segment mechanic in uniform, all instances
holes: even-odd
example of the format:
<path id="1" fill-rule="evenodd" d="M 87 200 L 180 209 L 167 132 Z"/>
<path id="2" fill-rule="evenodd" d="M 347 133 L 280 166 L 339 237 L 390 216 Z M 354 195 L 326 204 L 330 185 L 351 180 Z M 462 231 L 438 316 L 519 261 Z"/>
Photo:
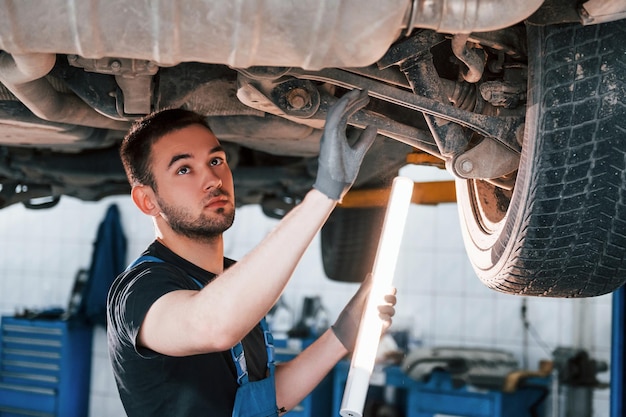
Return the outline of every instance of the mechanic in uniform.
<path id="1" fill-rule="evenodd" d="M 278 415 L 291 409 L 307 396 L 333 367 L 354 348 L 358 326 L 372 280 L 367 277 L 331 327 L 295 358 L 287 362 L 274 365 L 272 339 L 264 317 L 279 298 L 302 255 L 331 212 L 354 182 L 364 155 L 376 136 L 376 129 L 366 128 L 354 143 L 348 143 L 345 133 L 348 118 L 368 103 L 367 93 L 354 90 L 341 98 L 329 111 L 322 139 L 316 181 L 301 203 L 290 211 L 261 243 L 237 263 L 224 257 L 223 232 L 233 224 L 235 208 L 233 178 L 223 149 L 202 116 L 188 110 L 170 109 L 154 113 L 135 123 L 123 141 L 120 153 L 132 189 L 131 198 L 138 208 L 153 219 L 157 239 L 114 281 L 108 296 L 108 338 L 110 357 L 122 402 L 129 417 L 164 416 L 261 417 Z M 386 329 L 395 311 L 395 290 L 391 289 L 378 310 Z"/>

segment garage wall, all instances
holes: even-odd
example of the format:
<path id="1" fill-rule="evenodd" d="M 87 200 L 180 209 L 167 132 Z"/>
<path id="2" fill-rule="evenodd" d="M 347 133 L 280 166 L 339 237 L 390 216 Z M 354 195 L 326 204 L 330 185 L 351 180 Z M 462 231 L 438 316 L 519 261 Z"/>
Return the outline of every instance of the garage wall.
<path id="1" fill-rule="evenodd" d="M 539 359 L 549 359 L 551 351 L 558 346 L 586 348 L 594 359 L 609 361 L 611 296 L 580 300 L 526 298 L 497 293 L 484 287 L 475 276 L 466 258 L 460 233 L 455 203 L 435 206 L 411 206 L 394 284 L 398 289 L 397 314 L 394 329 L 410 329 L 413 343 L 428 347 L 438 346 L 489 347 L 511 350 L 529 369 L 536 369 Z M 125 196 L 94 203 L 85 203 L 66 197 L 56 208 L 40 211 L 29 211 L 17 205 L 0 211 L 0 314 L 11 314 L 24 308 L 42 308 L 67 305 L 76 270 L 89 266 L 97 228 L 110 204 L 115 203 L 119 206 L 129 246 L 129 261 L 143 250 L 153 239 L 151 222 L 136 209 Z M 285 302 L 299 314 L 303 297 L 319 295 L 333 321 L 358 285 L 330 281 L 324 277 L 319 254 L 319 240 L 316 239 L 306 253 L 284 295 Z M 116 417 L 123 414 L 109 366 L 104 328 L 95 332 L 90 409 L 90 417 Z M 235 224 L 226 234 L 226 254 L 236 259 L 240 258 L 263 238 L 275 225 L 277 221 L 265 218 L 258 207 L 242 207 L 237 213 Z M 595 390 L 594 416 L 608 416 L 608 390 Z M 410 168 L 403 172 L 417 180 L 448 179 L 443 173 Z M 525 300 L 532 332 L 524 333 L 520 313 Z M 598 378 L 608 382 L 608 372 Z"/>

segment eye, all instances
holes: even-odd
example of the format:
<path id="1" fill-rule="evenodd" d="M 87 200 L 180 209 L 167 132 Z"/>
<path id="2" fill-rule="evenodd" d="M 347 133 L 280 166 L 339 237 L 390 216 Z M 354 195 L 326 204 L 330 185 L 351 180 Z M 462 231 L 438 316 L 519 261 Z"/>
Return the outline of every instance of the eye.
<path id="1" fill-rule="evenodd" d="M 225 163 L 225 158 L 221 157 L 214 157 L 216 158 L 212 158 L 209 163 L 210 163 L 211 166 L 217 166 L 221 165 Z"/>
<path id="2" fill-rule="evenodd" d="M 190 171 L 189 167 L 185 166 L 181 166 L 183 167 L 178 168 L 176 172 L 177 175 L 184 175 L 190 172 Z"/>

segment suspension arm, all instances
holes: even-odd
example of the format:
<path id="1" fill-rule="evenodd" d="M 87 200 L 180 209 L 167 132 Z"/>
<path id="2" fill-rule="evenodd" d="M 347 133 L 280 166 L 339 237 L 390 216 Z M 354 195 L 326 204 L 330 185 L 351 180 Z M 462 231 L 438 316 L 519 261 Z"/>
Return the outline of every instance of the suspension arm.
<path id="1" fill-rule="evenodd" d="M 370 96 L 404 107 L 445 119 L 471 129 L 484 136 L 493 139 L 514 153 L 520 154 L 521 150 L 518 140 L 518 136 L 523 130 L 524 118 L 511 116 L 497 117 L 474 113 L 449 105 L 444 104 L 436 100 L 417 95 L 349 72 L 335 69 L 325 69 L 320 71 L 312 72 L 296 68 L 292 68 L 286 73 L 297 78 L 330 83 L 347 89 L 364 88 L 368 89 Z"/>

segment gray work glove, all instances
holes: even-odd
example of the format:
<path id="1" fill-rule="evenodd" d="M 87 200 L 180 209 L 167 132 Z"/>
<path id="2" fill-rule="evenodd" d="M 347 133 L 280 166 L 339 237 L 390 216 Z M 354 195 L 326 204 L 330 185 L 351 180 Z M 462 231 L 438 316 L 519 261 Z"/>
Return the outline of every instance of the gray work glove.
<path id="1" fill-rule="evenodd" d="M 345 133 L 348 119 L 370 101 L 366 91 L 352 90 L 336 102 L 329 110 L 321 141 L 317 177 L 313 187 L 334 200 L 341 201 L 356 179 L 363 157 L 372 144 L 376 136 L 376 128 L 369 126 L 356 138 L 353 143 L 349 143 Z"/>
<path id="2" fill-rule="evenodd" d="M 358 331 L 363 312 L 365 308 L 372 284 L 372 275 L 368 274 L 356 293 L 346 305 L 339 315 L 336 321 L 331 327 L 336 336 L 348 351 L 352 352 L 355 348 Z M 394 288 L 392 293 L 385 295 L 384 299 L 387 304 L 378 305 L 379 317 L 384 321 L 383 330 L 387 329 L 391 324 L 391 320 L 395 312 L 396 297 Z"/>

